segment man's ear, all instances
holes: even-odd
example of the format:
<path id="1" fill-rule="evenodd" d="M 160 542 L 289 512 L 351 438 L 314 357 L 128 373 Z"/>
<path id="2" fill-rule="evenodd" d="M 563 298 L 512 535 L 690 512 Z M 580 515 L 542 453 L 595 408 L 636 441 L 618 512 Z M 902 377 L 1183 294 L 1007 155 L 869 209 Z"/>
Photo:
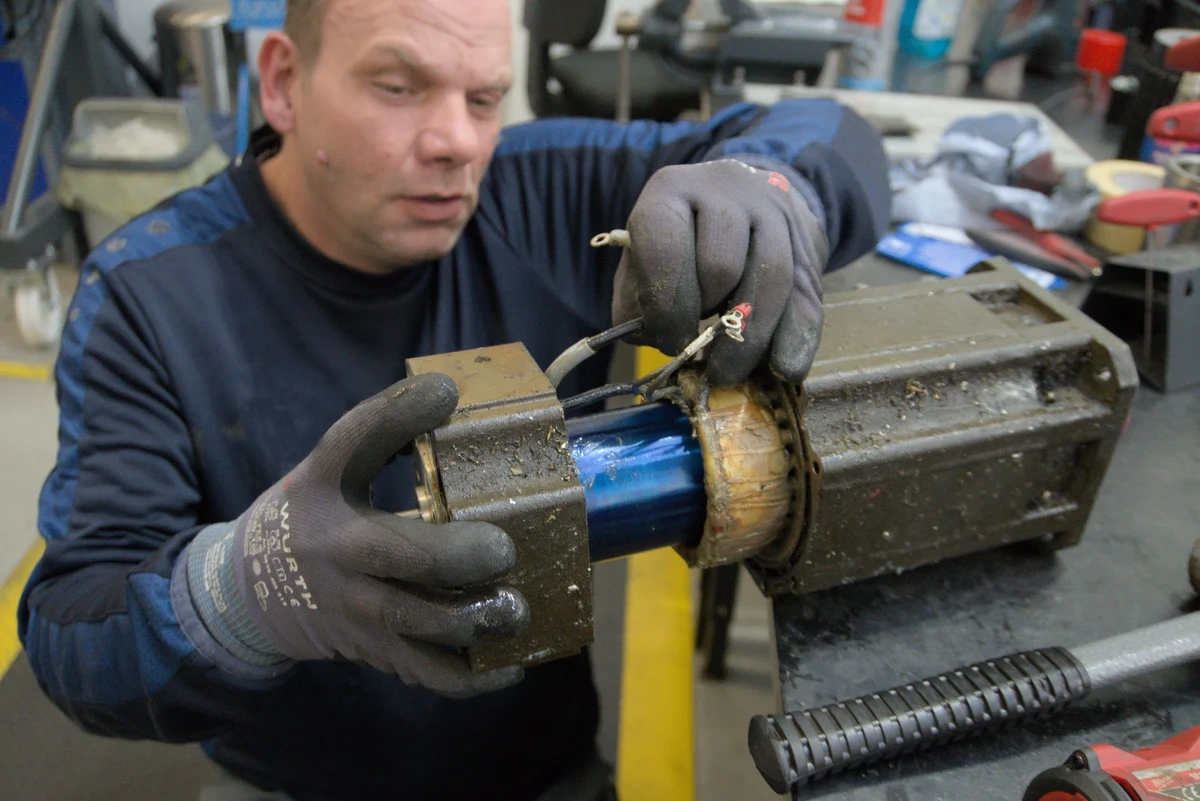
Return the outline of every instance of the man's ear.
<path id="1" fill-rule="evenodd" d="M 263 116 L 273 130 L 281 134 L 288 133 L 294 130 L 300 73 L 303 68 L 298 46 L 291 38 L 281 31 L 273 30 L 266 34 L 259 53 L 260 99 Z"/>

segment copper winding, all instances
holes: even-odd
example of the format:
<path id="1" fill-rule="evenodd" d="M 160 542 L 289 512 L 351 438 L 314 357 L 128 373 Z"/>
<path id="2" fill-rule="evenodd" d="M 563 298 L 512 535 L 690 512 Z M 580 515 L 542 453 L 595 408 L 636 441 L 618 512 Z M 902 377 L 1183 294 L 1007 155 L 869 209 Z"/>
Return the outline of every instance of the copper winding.
<path id="1" fill-rule="evenodd" d="M 704 458 L 704 482 L 708 498 L 706 523 L 702 539 L 695 547 L 679 546 L 678 550 L 690 565 L 706 568 L 743 560 L 754 555 L 779 537 L 788 517 L 792 500 L 792 488 L 789 482 L 790 459 L 782 431 L 772 411 L 756 390 L 747 385 L 730 388 L 709 387 L 700 374 L 689 369 L 678 378 Z"/>

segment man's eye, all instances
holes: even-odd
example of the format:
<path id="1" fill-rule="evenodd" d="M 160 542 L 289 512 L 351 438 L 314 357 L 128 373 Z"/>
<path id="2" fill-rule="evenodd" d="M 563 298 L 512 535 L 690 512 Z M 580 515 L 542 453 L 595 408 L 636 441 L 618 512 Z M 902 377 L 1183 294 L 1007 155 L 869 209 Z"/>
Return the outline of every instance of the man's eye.
<path id="1" fill-rule="evenodd" d="M 470 99 L 471 105 L 479 110 L 490 111 L 497 109 L 500 104 L 500 100 L 494 97 L 478 97 Z"/>
<path id="2" fill-rule="evenodd" d="M 379 89 L 387 94 L 395 96 L 402 96 L 409 93 L 411 90 L 405 86 L 395 84 L 377 83 L 376 85 Z"/>

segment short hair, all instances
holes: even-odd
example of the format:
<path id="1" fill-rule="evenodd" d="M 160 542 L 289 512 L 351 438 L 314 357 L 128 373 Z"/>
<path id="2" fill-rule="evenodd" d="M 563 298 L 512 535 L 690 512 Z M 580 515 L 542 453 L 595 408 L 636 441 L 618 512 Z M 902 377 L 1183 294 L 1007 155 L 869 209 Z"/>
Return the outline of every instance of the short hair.
<path id="1" fill-rule="evenodd" d="M 311 64 L 315 59 L 320 49 L 321 29 L 327 0 L 287 0 L 283 31 L 297 44 L 302 60 Z"/>

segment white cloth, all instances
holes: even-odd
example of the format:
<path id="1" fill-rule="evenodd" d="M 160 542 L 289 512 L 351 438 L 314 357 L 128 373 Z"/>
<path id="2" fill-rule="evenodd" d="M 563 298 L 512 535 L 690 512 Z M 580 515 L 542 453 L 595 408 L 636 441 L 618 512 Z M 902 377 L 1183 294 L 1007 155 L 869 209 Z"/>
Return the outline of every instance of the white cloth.
<path id="1" fill-rule="evenodd" d="M 1030 219 L 1041 230 L 1076 231 L 1083 227 L 1099 201 L 1099 195 L 1080 178 L 1068 178 L 1051 196 L 1010 185 L 1019 169 L 1051 150 L 1051 142 L 1040 119 L 1026 115 L 996 114 L 985 117 L 969 117 L 958 120 L 945 131 L 937 154 L 930 159 L 910 160 L 893 165 L 889 174 L 893 195 L 892 218 L 894 222 L 916 221 L 965 228 L 985 229 L 1002 227 L 988 216 L 996 207 L 1014 211 Z"/>

